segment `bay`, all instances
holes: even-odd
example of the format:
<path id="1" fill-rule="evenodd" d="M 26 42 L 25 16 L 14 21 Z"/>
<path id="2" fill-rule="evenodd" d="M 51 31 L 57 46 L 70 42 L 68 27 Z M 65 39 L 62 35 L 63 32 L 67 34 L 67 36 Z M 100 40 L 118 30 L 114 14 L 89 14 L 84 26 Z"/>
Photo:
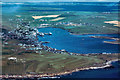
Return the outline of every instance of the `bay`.
<path id="1" fill-rule="evenodd" d="M 47 41 L 51 42 L 43 45 L 45 45 L 53 48 L 59 49 L 61 49 L 59 50 L 64 49 L 69 52 L 78 53 L 84 54 L 85 53 L 101 53 L 105 52 L 110 53 L 118 53 L 120 52 L 119 49 L 119 45 L 115 44 L 110 44 L 102 42 L 105 41 L 110 41 L 110 39 L 91 38 L 90 36 L 104 36 L 113 37 L 117 37 L 120 35 L 118 34 L 96 34 L 92 35 L 94 34 L 90 35 L 92 34 L 88 35 L 73 35 L 69 33 L 69 32 L 62 29 L 56 28 L 52 28 L 48 27 L 50 28 L 43 28 L 37 29 L 40 31 L 38 32 L 48 33 L 50 32 L 54 35 L 45 35 L 44 37 L 40 37 L 39 35 L 38 39 L 39 37 L 39 41 Z"/>

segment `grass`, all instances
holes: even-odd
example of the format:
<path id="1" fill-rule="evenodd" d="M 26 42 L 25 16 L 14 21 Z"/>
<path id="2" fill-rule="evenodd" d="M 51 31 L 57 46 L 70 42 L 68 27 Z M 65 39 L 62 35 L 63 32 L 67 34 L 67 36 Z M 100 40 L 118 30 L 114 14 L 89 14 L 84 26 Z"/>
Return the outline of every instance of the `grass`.
<path id="1" fill-rule="evenodd" d="M 63 55 L 64 54 L 56 54 L 50 53 L 43 51 L 42 50 L 42 54 L 34 54 L 36 53 L 28 54 L 18 55 L 14 55 L 14 57 L 17 57 L 18 61 L 19 59 L 23 59 L 27 62 L 23 63 L 19 61 L 15 62 L 13 61 L 9 62 L 11 61 L 7 60 L 8 56 L 3 59 L 4 63 L 3 68 L 3 74 L 14 73 L 15 73 L 15 71 L 19 72 L 15 74 L 25 74 L 25 72 L 35 72 L 39 74 L 40 73 L 57 73 L 69 70 L 69 71 L 78 68 L 93 66 L 95 65 L 93 64 L 99 64 L 104 63 L 106 59 L 110 59 L 117 58 L 117 54 L 116 57 L 114 54 L 113 56 L 109 55 L 101 55 L 100 57 L 98 54 L 96 58 L 94 55 L 88 56 L 74 56 L 76 55 L 71 56 L 67 54 Z M 25 70 L 24 71 L 24 72 L 21 71 Z"/>
<path id="2" fill-rule="evenodd" d="M 26 72 L 34 72 L 38 74 L 49 73 L 59 73 L 61 72 L 73 70 L 77 68 L 83 68 L 93 66 L 99 66 L 104 63 L 105 63 L 107 59 L 108 60 L 117 59 L 118 54 L 108 54 L 110 55 L 102 54 L 91 54 L 87 56 L 83 55 L 78 56 L 74 55 L 70 56 L 72 55 L 64 54 L 55 54 L 51 52 L 46 52 L 48 51 L 41 50 L 41 54 L 37 53 L 36 53 L 33 51 L 30 52 L 25 50 L 26 49 L 21 49 L 17 44 L 21 42 L 14 40 L 7 40 L 8 44 L 6 45 L 4 45 L 2 54 L 3 52 L 2 61 L 3 65 L 1 65 L 3 68 L 3 74 L 26 74 Z M 17 59 L 17 61 L 11 61 L 7 59 L 10 57 L 16 57 Z M 14 50 L 16 51 L 13 51 Z M 24 61 L 26 62 L 23 62 Z M 98 65 L 95 65 L 96 64 Z"/>
<path id="3" fill-rule="evenodd" d="M 94 66 L 100 66 L 101 64 L 106 62 L 106 60 L 110 60 L 117 59 L 118 55 L 114 54 L 108 54 L 110 55 L 102 54 L 92 54 L 88 56 L 83 55 L 77 56 L 73 55 L 71 56 L 67 54 L 56 54 L 44 51 L 42 51 L 42 54 L 38 54 L 33 51 L 29 52 L 24 49 L 22 49 L 16 44 L 20 43 L 19 41 L 15 40 L 6 41 L 8 42 L 8 44 L 4 46 L 2 52 L 3 50 L 2 63 L 4 65 L 0 65 L 3 69 L 3 74 L 24 74 L 27 72 L 35 72 L 39 74 L 48 73 L 56 73 L 73 70 L 77 68 L 80 68 Z M 86 33 L 112 33 L 118 31 L 118 28 L 111 25 L 102 23 L 105 19 L 100 19 L 94 18 L 96 19 L 90 18 L 88 20 L 87 14 L 88 16 L 87 12 L 86 15 L 81 14 L 81 12 L 70 12 L 69 14 L 65 14 L 65 12 L 63 11 L 61 12 L 49 12 L 47 13 L 43 12 L 39 12 L 34 14 L 35 15 L 39 14 L 39 15 L 43 14 L 50 15 L 62 14 L 58 17 L 66 17 L 66 18 L 60 21 L 52 22 L 48 20 L 51 20 L 51 18 L 43 18 L 49 21 L 45 21 L 41 22 L 40 23 L 39 19 L 34 21 L 31 16 L 33 16 L 33 13 L 34 12 L 29 13 L 31 12 L 18 12 L 20 13 L 18 14 L 22 16 L 19 18 L 18 19 L 25 19 L 21 22 L 31 22 L 31 27 L 36 27 L 40 25 L 40 24 L 47 23 L 45 24 L 49 23 L 51 24 L 59 22 L 65 22 L 82 23 L 88 23 L 95 24 L 95 28 L 94 26 L 72 26 L 74 27 L 69 26 L 59 25 L 55 26 L 51 25 L 51 27 L 55 27 L 65 29 L 77 34 Z M 7 30 L 14 29 L 16 26 L 18 21 L 16 20 L 16 16 L 18 13 L 7 15 L 9 14 L 3 14 L 3 28 L 9 29 Z M 17 57 L 18 60 L 16 61 L 11 61 L 7 59 L 10 57 L 12 57 L 10 56 Z M 106 16 L 106 19 L 109 18 L 116 18 L 116 16 L 109 16 L 109 14 L 107 15 L 103 15 Z M 102 15 L 101 14 L 101 13 L 95 13 L 94 16 Z M 108 28 L 101 28 L 101 25 L 104 25 Z M 91 17 L 93 16 L 93 12 L 91 15 L 89 13 L 89 17 Z M 11 21 L 9 21 L 9 19 L 14 19 Z M 98 27 L 96 29 L 96 25 L 100 27 Z M 82 21 L 79 20 L 81 19 Z M 24 61 L 26 62 L 23 62 Z"/>
<path id="4" fill-rule="evenodd" d="M 65 12 L 67 11 L 61 11 L 57 12 L 56 10 L 56 12 L 52 11 L 42 12 L 34 12 L 27 11 L 23 12 L 17 12 L 9 15 L 6 13 L 7 14 L 3 14 L 2 25 L 7 26 L 7 29 L 14 29 L 17 25 L 17 21 L 19 25 L 22 22 L 20 22 L 16 19 L 23 19 L 22 23 L 23 22 L 29 22 L 30 20 L 31 24 L 30 23 L 31 27 L 39 27 L 41 23 L 42 24 L 50 24 L 49 28 L 50 27 L 55 27 L 64 29 L 75 34 L 80 34 L 89 33 L 87 34 L 95 33 L 93 34 L 98 33 L 118 33 L 119 28 L 110 24 L 105 24 L 104 21 L 113 21 L 117 19 L 116 13 L 114 12 L 111 14 L 103 14 L 100 12 L 89 12 L 89 13 L 77 11 L 73 12 L 71 11 L 68 13 Z M 56 20 L 55 18 L 43 18 L 34 20 L 34 19 L 31 17 L 36 15 L 37 16 L 52 15 L 56 15 L 59 14 L 61 15 L 56 18 L 66 17 L 65 18 L 65 19 L 58 21 L 50 21 L 51 19 Z M 70 26 L 60 25 L 52 25 L 57 23 L 59 22 L 71 22 L 76 24 L 85 23 L 94 24 L 90 26 L 90 25 L 74 26 L 72 28 L 70 24 Z M 33 7 L 21 7 L 20 11 L 21 10 L 30 10 L 34 9 Z M 41 6 L 40 8 L 34 8 L 36 9 L 39 10 L 43 8 Z M 16 17 L 16 15 L 21 15 L 21 17 Z M 48 21 L 41 21 L 41 19 L 46 20 Z M 9 19 L 14 19 L 11 21 L 9 21 Z M 99 16 L 98 18 L 95 16 Z M 47 7 L 48 9 L 50 8 L 48 7 Z M 105 26 L 107 27 L 102 27 Z"/>

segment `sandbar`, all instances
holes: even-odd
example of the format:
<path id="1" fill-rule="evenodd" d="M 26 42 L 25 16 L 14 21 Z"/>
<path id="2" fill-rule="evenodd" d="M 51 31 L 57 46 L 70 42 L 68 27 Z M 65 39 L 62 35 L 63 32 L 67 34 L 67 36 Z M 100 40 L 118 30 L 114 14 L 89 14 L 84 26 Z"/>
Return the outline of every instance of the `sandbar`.
<path id="1" fill-rule="evenodd" d="M 116 26 L 120 27 L 119 23 L 120 25 L 120 22 L 118 21 L 105 21 L 104 23 L 114 24 L 114 26 Z"/>
<path id="2" fill-rule="evenodd" d="M 120 44 L 119 41 L 104 41 L 104 43 L 115 44 Z"/>
<path id="3" fill-rule="evenodd" d="M 49 15 L 45 16 L 32 16 L 32 18 L 37 19 L 43 18 L 46 17 L 58 17 L 60 15 Z"/>
<path id="4" fill-rule="evenodd" d="M 62 17 L 58 18 L 50 20 L 51 21 L 58 21 L 64 19 L 65 19 L 65 17 Z"/>

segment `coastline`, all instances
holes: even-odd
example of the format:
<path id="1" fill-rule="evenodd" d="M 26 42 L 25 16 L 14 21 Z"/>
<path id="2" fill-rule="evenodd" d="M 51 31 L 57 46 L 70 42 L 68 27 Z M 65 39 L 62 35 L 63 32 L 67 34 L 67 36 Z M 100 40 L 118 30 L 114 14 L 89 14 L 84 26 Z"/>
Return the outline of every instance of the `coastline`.
<path id="1" fill-rule="evenodd" d="M 93 66 L 82 68 L 77 68 L 73 70 L 62 72 L 58 73 L 46 74 L 38 75 L 40 74 L 36 75 L 38 74 L 33 75 L 29 74 L 23 75 L 0 75 L 0 78 L 36 78 L 34 77 L 40 78 L 44 78 L 45 77 L 50 78 L 51 77 L 52 78 L 57 76 L 60 75 L 70 74 L 74 72 L 86 70 L 96 69 L 100 69 L 104 68 L 111 67 L 111 63 L 115 61 L 119 61 L 119 59 L 114 59 L 116 60 L 111 60 L 105 63 L 101 63 L 100 66 L 95 67 L 95 65 L 93 68 Z M 76 55 L 80 55 L 78 53 L 74 53 Z M 100 54 L 99 52 L 98 54 Z M 89 52 L 89 54 L 90 54 L 90 53 Z M 84 66 L 83 65 L 83 67 L 84 67 Z"/>
<path id="2" fill-rule="evenodd" d="M 92 34 L 93 36 L 94 34 L 120 34 L 120 33 L 82 33 L 82 34 L 75 34 L 75 33 L 72 33 L 70 32 L 70 34 L 72 34 L 72 35 L 89 35 Z M 68 31 L 69 32 L 69 31 Z"/>
<path id="3" fill-rule="evenodd" d="M 120 43 L 117 43 L 120 41 L 117 42 L 113 41 L 115 42 L 105 41 L 104 42 L 104 43 L 115 44 L 120 45 Z M 116 39 L 116 41 L 117 41 L 117 40 Z"/>
<path id="4" fill-rule="evenodd" d="M 107 50 L 108 47 L 109 52 L 102 50 L 98 53 L 94 53 L 96 50 L 95 51 L 94 49 L 92 54 L 88 52 L 91 50 L 83 50 L 83 52 L 86 51 L 86 53 L 78 52 L 74 53 L 74 51 L 69 52 L 63 47 L 64 48 L 59 50 L 54 47 L 47 45 L 42 45 L 45 43 L 53 42 L 52 41 L 46 40 L 45 41 L 41 39 L 40 42 L 37 36 L 40 35 L 44 40 L 44 35 L 49 35 L 49 32 L 43 33 L 41 31 L 41 35 L 38 31 L 38 28 L 44 28 L 45 31 L 47 27 L 53 28 L 57 28 L 65 30 L 70 35 L 74 37 L 78 35 L 81 39 L 83 41 L 78 40 L 78 42 L 86 43 L 82 45 L 88 45 L 89 41 L 89 38 L 86 42 L 83 36 L 88 37 L 95 36 L 95 37 L 99 36 L 104 37 L 104 35 L 113 38 L 114 38 L 115 35 L 119 40 L 114 43 L 120 42 L 120 38 L 118 37 L 120 33 L 118 29 L 119 25 L 116 23 L 114 24 L 110 23 L 109 19 L 114 20 L 112 19 L 117 19 L 117 16 L 114 16 L 119 13 L 117 7 L 118 2 L 114 4 L 112 3 L 109 4 L 105 3 L 98 5 L 99 3 L 94 5 L 91 5 L 91 3 L 81 3 L 67 3 L 67 4 L 63 2 L 59 7 L 58 3 L 41 4 L 35 3 L 22 3 L 25 5 L 10 5 L 6 3 L 3 7 L 3 17 L 5 17 L 3 20 L 3 28 L 2 32 L 5 31 L 2 35 L 4 40 L 3 41 L 3 50 L 2 52 L 3 56 L 1 59 L 3 64 L 1 65 L 3 69 L 2 68 L 3 73 L 1 74 L 0 75 L 0 79 L 45 79 L 62 78 L 61 76 L 72 74 L 73 76 L 74 72 L 82 73 L 84 75 L 85 75 L 83 71 L 88 72 L 92 71 L 95 75 L 102 71 L 104 73 L 103 70 L 108 71 L 108 73 L 112 70 L 114 70 L 114 64 L 111 64 L 114 62 L 118 64 L 120 64 L 115 61 L 120 61 L 119 57 L 120 53 L 118 49 L 116 49 L 117 45 L 114 46 L 110 45 L 111 46 L 109 49 L 109 45 L 113 43 L 109 42 L 114 40 L 109 40 L 104 42 L 104 40 L 100 40 L 102 44 L 108 45 L 104 48 L 104 45 L 98 45 L 100 44 L 92 46 L 93 44 L 86 48 L 95 48 L 95 49 L 99 46 L 100 46 Z M 65 17 L 65 21 L 61 21 L 61 17 Z M 72 49 L 76 48 L 74 43 L 72 46 L 71 44 Z M 103 20 L 108 20 L 107 23 L 103 23 Z M 101 39 L 94 39 L 90 42 L 94 42 L 94 40 L 99 40 Z M 105 75 L 112 76 L 108 74 L 104 74 L 103 74 L 103 78 Z M 94 7 L 96 5 L 96 7 L 91 10 L 90 7 Z M 13 6 L 13 8 L 12 12 L 8 10 L 12 8 Z M 78 8 L 76 7 L 81 7 L 80 9 L 75 9 L 73 8 Z M 50 35 L 55 34 L 51 32 L 50 31 Z M 116 76 L 113 71 L 112 75 Z M 82 9 L 82 5 L 86 7 Z M 68 38 L 72 43 L 73 41 L 72 40 Z M 99 71 L 95 73 L 94 72 L 95 70 Z M 80 73 L 79 76 L 83 76 Z M 62 36 L 66 38 L 67 38 L 64 35 Z M 69 46 L 68 43 L 65 45 Z M 61 43 L 64 47 L 64 42 L 63 44 Z M 52 37 L 53 41 L 55 40 Z M 55 42 L 56 45 L 58 43 L 56 42 Z M 60 24 L 58 21 L 60 20 Z M 110 43 L 108 44 L 104 44 L 106 43 Z M 58 41 L 62 41 L 62 38 L 61 40 Z M 15 28 L 18 27 L 18 29 Z M 78 48 L 80 48 L 79 45 Z M 42 9 L 45 8 L 44 10 Z M 55 26 L 53 25 L 56 24 Z M 5 28 L 6 30 L 3 29 Z M 113 39 L 116 40 L 118 39 Z M 114 51 L 116 52 L 111 52 Z"/>
<path id="5" fill-rule="evenodd" d="M 77 34 L 73 32 L 69 32 L 71 31 L 60 27 L 52 27 L 48 26 L 48 27 L 43 27 L 44 28 L 49 28 L 50 27 L 51 28 L 57 28 L 62 29 L 67 31 L 72 35 L 88 35 L 93 34 L 91 35 L 98 34 L 120 34 L 120 32 L 119 31 L 114 33 L 81 33 Z M 42 28 L 42 27 L 38 27 L 38 28 Z"/>
<path id="6" fill-rule="evenodd" d="M 42 78 L 40 79 L 45 78 L 61 78 L 59 77 L 55 77 L 58 76 L 74 73 L 73 72 L 83 71 L 84 70 L 88 70 L 101 69 L 107 68 L 112 66 L 112 64 L 110 63 L 119 61 L 119 59 L 115 59 L 113 60 L 107 61 L 106 63 L 102 63 L 106 65 L 96 67 L 92 67 L 82 68 L 77 68 L 73 70 L 69 71 L 67 71 L 59 73 L 45 74 L 40 75 L 38 74 L 32 75 L 28 74 L 24 75 L 0 75 L 0 78 L 8 79 L 9 78 L 13 78 L 17 79 L 24 78 Z"/>

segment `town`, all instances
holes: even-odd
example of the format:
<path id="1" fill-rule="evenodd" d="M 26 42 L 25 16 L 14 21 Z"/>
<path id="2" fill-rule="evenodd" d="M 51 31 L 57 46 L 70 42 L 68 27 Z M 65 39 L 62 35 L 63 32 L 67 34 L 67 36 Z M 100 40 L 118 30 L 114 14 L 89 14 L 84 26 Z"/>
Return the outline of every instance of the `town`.
<path id="1" fill-rule="evenodd" d="M 34 28 L 34 29 L 30 27 L 31 26 L 26 23 L 24 23 L 23 22 L 22 27 L 18 27 L 15 29 L 11 31 L 8 31 L 4 29 L 3 29 L 1 34 L 0 32 L 1 37 L 3 40 L 3 44 L 7 44 L 5 45 L 9 44 L 6 42 L 11 39 L 19 40 L 21 42 L 17 45 L 20 46 L 22 48 L 24 48 L 26 50 L 32 50 L 36 52 L 36 53 L 40 53 L 40 50 L 47 50 L 45 51 L 56 53 L 65 54 L 69 53 L 68 54 L 72 55 L 74 53 L 70 53 L 66 51 L 64 50 L 66 49 L 58 50 L 55 48 L 53 48 L 43 45 L 45 43 L 49 43 L 49 41 L 40 41 L 39 43 L 38 38 L 38 36 L 41 36 L 42 37 L 46 35 L 50 35 L 49 36 L 53 34 L 51 32 L 45 33 L 40 32 L 36 29 L 38 28 Z"/>

